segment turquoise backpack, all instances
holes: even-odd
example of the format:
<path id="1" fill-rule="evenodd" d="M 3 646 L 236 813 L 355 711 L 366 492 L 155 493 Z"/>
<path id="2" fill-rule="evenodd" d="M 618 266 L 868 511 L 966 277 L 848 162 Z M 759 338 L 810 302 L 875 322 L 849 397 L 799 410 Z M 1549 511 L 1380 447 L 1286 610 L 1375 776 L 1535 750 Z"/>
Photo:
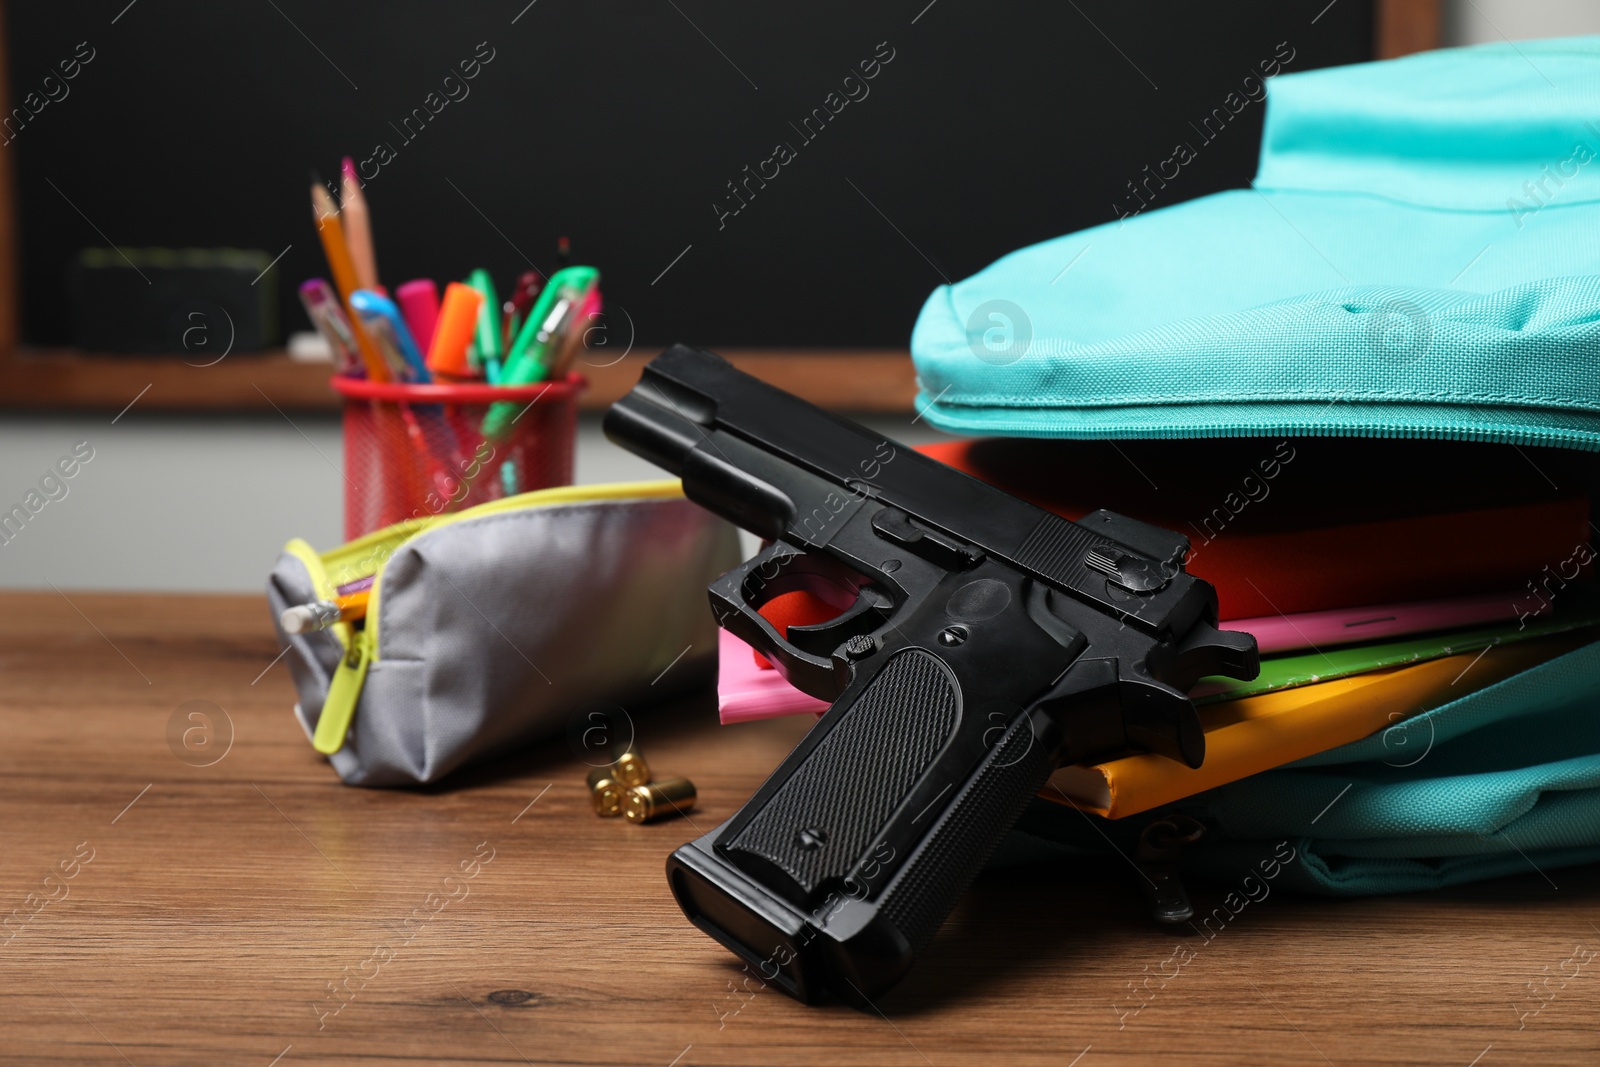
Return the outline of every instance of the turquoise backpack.
<path id="1" fill-rule="evenodd" d="M 925 419 L 955 433 L 1102 438 L 1342 434 L 1441 438 L 1600 448 L 1600 123 L 1600 37 L 1445 50 L 1386 62 L 1281 75 L 1269 81 L 1260 168 L 1251 187 L 1147 211 L 1012 253 L 966 281 L 937 289 L 924 306 L 911 338 Z M 1179 170 L 1167 198 L 1182 190 Z"/>
<path id="2" fill-rule="evenodd" d="M 1336 895 L 1368 895 L 1434 888 L 1521 872 L 1539 872 L 1600 860 L 1600 642 L 1564 655 L 1367 738 L 1206 792 L 1140 816 L 1110 821 L 1036 799 L 997 859 L 998 864 L 1036 859 L 1042 850 L 1101 851 L 1108 841 L 1158 879 L 1163 865 L 1225 882 L 1237 882 L 1287 842 L 1295 858 L 1275 874 L 1278 885 Z M 1205 830 L 1191 843 L 1183 843 L 1182 827 L 1196 823 Z M 1151 852 L 1152 829 L 1167 839 L 1168 847 Z"/>
<path id="3" fill-rule="evenodd" d="M 1271 78 L 1260 165 L 1252 187 L 1142 211 L 1010 254 L 971 278 L 933 292 L 911 338 L 923 417 L 946 431 L 990 435 L 1104 439 L 1287 435 L 1418 437 L 1600 450 L 1600 37 L 1440 51 L 1397 60 Z M 1224 786 L 1140 817 L 1112 822 L 1037 800 L 997 858 L 1001 864 L 1049 848 L 1104 849 L 1109 841 L 1162 881 L 1175 865 L 1235 882 L 1271 856 L 1275 884 L 1338 895 L 1416 890 L 1600 860 L 1600 643 L 1564 655 L 1366 739 Z M 1185 144 L 1175 148 L 1171 167 L 1149 173 L 1136 203 L 1168 202 L 1180 195 Z"/>

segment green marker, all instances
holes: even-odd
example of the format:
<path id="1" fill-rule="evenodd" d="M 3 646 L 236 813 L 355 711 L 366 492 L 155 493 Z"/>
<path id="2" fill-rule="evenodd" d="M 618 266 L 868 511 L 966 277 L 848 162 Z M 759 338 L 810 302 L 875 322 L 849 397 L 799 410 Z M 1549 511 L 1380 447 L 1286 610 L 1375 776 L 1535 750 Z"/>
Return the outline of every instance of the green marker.
<path id="1" fill-rule="evenodd" d="M 530 311 L 501 368 L 498 385 L 519 386 L 542 380 L 549 373 L 549 361 L 555 347 L 590 293 L 599 283 L 599 270 L 593 267 L 575 266 L 558 271 L 550 278 Z M 493 440 L 501 440 L 525 405 L 515 402 L 503 401 L 492 404 L 482 426 L 483 437 Z"/>
<path id="2" fill-rule="evenodd" d="M 500 363 L 501 353 L 499 318 L 500 306 L 491 276 L 487 270 L 480 268 L 472 271 L 465 282 L 484 296 L 473 346 L 486 380 L 492 384 L 498 384 L 501 367 Z"/>

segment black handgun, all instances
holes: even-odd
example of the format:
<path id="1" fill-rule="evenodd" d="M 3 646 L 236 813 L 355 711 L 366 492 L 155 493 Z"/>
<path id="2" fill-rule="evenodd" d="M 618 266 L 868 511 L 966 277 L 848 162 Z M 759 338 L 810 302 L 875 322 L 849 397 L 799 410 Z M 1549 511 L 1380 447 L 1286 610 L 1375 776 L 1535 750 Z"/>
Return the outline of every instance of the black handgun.
<path id="1" fill-rule="evenodd" d="M 1202 675 L 1254 678 L 1259 656 L 1251 635 L 1218 630 L 1215 591 L 1183 570 L 1188 538 L 1105 510 L 1069 522 L 749 376 L 709 352 L 676 345 L 646 365 L 640 383 L 609 410 L 603 427 L 609 439 L 680 476 L 688 498 L 771 542 L 760 553 L 709 586 L 717 621 L 764 654 L 798 688 L 832 706 L 737 815 L 673 853 L 666 866 L 671 890 L 689 919 L 799 1000 L 814 1003 L 828 993 L 862 1007 L 900 980 L 1029 801 L 1061 764 L 1144 750 L 1199 767 L 1204 755 L 1203 731 L 1186 691 Z M 840 612 L 827 622 L 779 631 L 757 610 L 774 596 L 806 589 Z"/>

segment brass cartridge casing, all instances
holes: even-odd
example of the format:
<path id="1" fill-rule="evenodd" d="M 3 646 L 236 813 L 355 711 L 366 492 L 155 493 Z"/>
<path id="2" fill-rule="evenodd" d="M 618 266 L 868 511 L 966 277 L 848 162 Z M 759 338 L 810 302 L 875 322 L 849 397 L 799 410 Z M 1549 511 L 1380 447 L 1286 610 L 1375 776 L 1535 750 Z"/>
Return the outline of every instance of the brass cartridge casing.
<path id="1" fill-rule="evenodd" d="M 610 767 L 602 767 L 591 770 L 587 779 L 591 794 L 592 803 L 596 814 L 602 817 L 615 817 L 622 814 L 622 803 L 626 787 L 616 780 Z"/>
<path id="2" fill-rule="evenodd" d="M 643 823 L 684 813 L 692 809 L 698 796 L 693 783 L 685 778 L 672 778 L 658 782 L 628 789 L 623 800 L 623 812 L 627 819 L 636 823 Z"/>
<path id="3" fill-rule="evenodd" d="M 649 766 L 642 755 L 636 750 L 630 749 L 615 760 L 611 766 L 612 778 L 630 788 L 648 784 L 652 778 Z"/>

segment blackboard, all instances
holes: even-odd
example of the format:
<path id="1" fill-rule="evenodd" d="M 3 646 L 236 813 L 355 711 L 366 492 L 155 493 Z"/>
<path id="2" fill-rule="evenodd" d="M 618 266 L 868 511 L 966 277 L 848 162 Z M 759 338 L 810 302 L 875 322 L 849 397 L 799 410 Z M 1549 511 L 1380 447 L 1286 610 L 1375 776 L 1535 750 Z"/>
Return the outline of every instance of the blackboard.
<path id="1" fill-rule="evenodd" d="M 903 347 L 927 293 L 1029 243 L 1114 219 L 1181 140 L 1199 148 L 1151 207 L 1242 185 L 1254 172 L 1263 109 L 1255 80 L 1266 70 L 1298 71 L 1371 58 L 1372 7 L 1353 1 L 1119 4 L 1110 0 L 897 0 L 893 3 L 738 3 L 731 0 L 549 0 L 438 4 L 245 0 L 237 3 L 101 2 L 6 5 L 11 105 L 35 104 L 0 130 L 16 166 L 24 340 L 41 345 L 67 337 L 66 271 L 78 249 L 90 245 L 253 248 L 275 255 L 281 323 L 304 329 L 294 289 L 306 277 L 326 274 L 306 202 L 309 170 L 333 177 L 345 153 L 361 162 L 374 221 L 380 272 L 388 286 L 413 277 L 458 278 L 483 265 L 504 285 L 528 264 L 549 271 L 560 235 L 570 237 L 575 259 L 601 267 L 613 333 L 646 345 Z"/>

